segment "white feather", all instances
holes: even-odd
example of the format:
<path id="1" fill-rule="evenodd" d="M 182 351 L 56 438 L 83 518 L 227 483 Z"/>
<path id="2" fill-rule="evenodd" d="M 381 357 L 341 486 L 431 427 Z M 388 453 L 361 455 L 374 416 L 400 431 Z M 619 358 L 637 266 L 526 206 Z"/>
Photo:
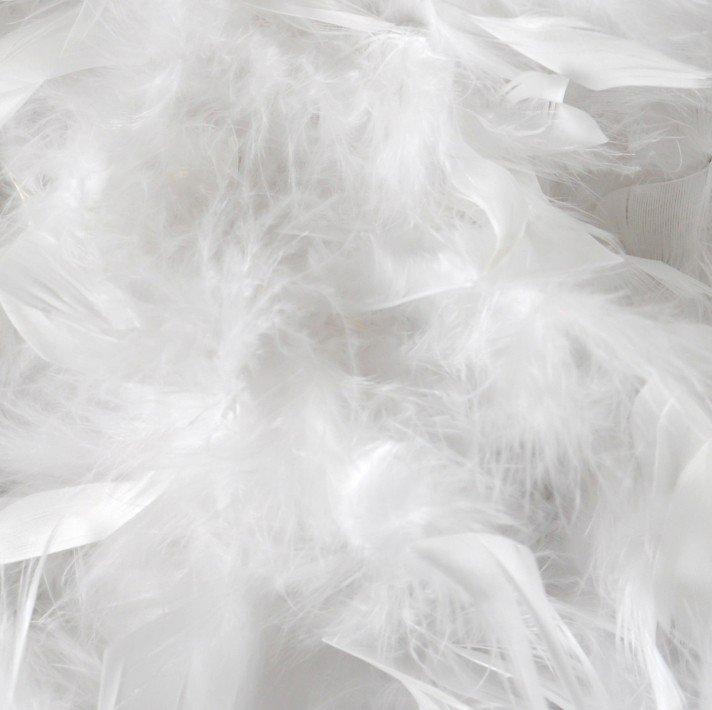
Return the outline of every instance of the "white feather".
<path id="1" fill-rule="evenodd" d="M 712 245 L 708 236 L 712 115 L 710 10 L 703 2 L 662 0 L 247 0 L 14 0 L 0 4 L 0 699 L 8 710 L 393 710 L 496 709 L 685 710 L 710 706 L 712 669 L 709 448 L 712 435 Z"/>

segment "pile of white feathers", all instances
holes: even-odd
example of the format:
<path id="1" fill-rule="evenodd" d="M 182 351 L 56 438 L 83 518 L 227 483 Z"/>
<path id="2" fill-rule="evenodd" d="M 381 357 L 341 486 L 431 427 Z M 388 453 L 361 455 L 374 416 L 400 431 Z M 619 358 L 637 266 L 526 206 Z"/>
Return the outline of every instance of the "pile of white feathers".
<path id="1" fill-rule="evenodd" d="M 0 709 L 5 710 L 677 710 L 712 707 L 712 2 L 702 0 L 8 0 L 0 4 Z"/>

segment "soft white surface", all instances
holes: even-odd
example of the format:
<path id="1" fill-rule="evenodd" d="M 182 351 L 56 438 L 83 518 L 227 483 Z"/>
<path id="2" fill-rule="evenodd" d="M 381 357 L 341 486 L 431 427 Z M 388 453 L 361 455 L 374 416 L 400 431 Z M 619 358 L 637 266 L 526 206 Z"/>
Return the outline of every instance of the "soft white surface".
<path id="1" fill-rule="evenodd" d="M 10 1 L 0 4 L 0 563 L 0 703 L 16 710 L 323 710 L 480 708 L 602 710 L 709 708 L 712 701 L 712 331 L 710 324 L 711 4 L 695 0 L 144 0 Z"/>

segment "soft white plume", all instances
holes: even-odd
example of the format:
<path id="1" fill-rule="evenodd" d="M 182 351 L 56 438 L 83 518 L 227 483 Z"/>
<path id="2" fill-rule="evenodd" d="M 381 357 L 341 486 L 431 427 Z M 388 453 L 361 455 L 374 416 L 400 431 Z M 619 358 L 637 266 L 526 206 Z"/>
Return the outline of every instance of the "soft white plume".
<path id="1" fill-rule="evenodd" d="M 712 702 L 712 485 L 712 252 L 709 227 L 712 198 L 712 9 L 698 0 L 159 0 L 11 0 L 0 4 L 0 700 L 8 710 L 341 710 L 369 708 L 617 710 L 707 708 Z"/>

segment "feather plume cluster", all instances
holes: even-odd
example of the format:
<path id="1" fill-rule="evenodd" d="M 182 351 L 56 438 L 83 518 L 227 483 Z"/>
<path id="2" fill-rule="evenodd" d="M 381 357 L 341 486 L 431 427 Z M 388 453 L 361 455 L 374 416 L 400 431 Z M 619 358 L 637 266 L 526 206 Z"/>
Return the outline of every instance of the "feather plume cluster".
<path id="1" fill-rule="evenodd" d="M 350 710 L 376 709 L 679 710 L 712 706 L 712 5 L 702 0 L 10 0 L 0 6 L 0 708 L 11 710 Z"/>

